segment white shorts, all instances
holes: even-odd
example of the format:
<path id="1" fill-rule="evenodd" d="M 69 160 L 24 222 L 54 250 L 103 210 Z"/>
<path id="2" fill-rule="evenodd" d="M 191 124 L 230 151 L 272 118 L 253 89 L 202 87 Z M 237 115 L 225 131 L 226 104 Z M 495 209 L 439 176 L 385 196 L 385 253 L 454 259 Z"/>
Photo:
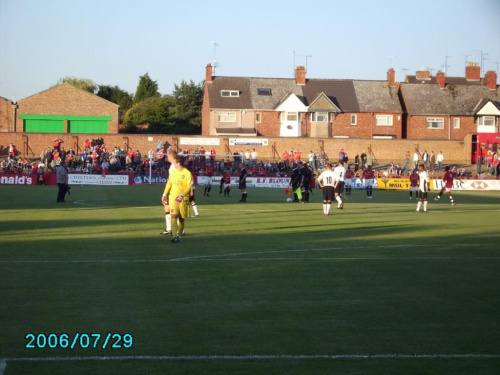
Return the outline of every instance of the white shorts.
<path id="1" fill-rule="evenodd" d="M 206 177 L 207 180 L 206 185 L 211 185 L 213 180 L 213 177 Z"/>
<path id="2" fill-rule="evenodd" d="M 365 179 L 364 181 L 364 185 L 367 186 L 372 186 L 373 184 L 373 179 Z"/>
<path id="3" fill-rule="evenodd" d="M 228 188 L 232 185 L 229 183 L 229 184 L 224 183 L 223 186 L 224 188 Z"/>
<path id="4" fill-rule="evenodd" d="M 418 190 L 418 186 L 411 186 L 410 189 L 411 192 L 417 192 Z"/>

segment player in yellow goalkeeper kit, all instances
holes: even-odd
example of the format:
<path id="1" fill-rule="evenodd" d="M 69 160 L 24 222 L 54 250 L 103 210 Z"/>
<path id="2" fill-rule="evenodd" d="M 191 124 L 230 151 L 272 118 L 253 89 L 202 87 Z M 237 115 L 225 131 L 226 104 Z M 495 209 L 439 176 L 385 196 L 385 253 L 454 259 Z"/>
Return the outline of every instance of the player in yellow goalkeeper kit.
<path id="1" fill-rule="evenodd" d="M 181 156 L 177 155 L 172 159 L 175 167 L 170 174 L 162 198 L 162 203 L 167 205 L 167 196 L 168 198 L 168 204 L 170 208 L 170 212 L 172 219 L 173 228 L 172 233 L 172 242 L 177 243 L 182 241 L 182 235 L 184 228 L 184 220 L 188 217 L 189 211 L 189 196 L 193 182 L 192 174 L 183 164 L 184 160 Z M 175 223 L 177 223 L 177 231 L 174 230 Z"/>

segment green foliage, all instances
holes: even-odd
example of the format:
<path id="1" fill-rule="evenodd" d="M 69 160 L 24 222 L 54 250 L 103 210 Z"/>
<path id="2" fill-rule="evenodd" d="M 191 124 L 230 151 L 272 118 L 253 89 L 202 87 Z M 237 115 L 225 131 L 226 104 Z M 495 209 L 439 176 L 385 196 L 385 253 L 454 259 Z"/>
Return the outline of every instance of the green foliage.
<path id="1" fill-rule="evenodd" d="M 140 77 L 139 81 L 134 98 L 134 102 L 135 104 L 139 103 L 144 100 L 153 97 L 159 97 L 160 95 L 158 91 L 158 85 L 156 81 L 154 81 L 150 78 L 148 72 Z"/>
<path id="2" fill-rule="evenodd" d="M 96 95 L 119 105 L 122 109 L 127 110 L 132 107 L 133 103 L 133 95 L 121 89 L 117 86 L 99 85 Z"/>
<path id="3" fill-rule="evenodd" d="M 169 108 L 171 99 L 167 96 L 163 97 L 151 97 L 133 105 L 126 113 L 124 117 L 124 123 L 133 125 L 154 124 L 169 124 L 170 122 Z"/>
<path id="4" fill-rule="evenodd" d="M 172 116 L 176 125 L 180 127 L 185 127 L 189 125 L 201 127 L 201 110 L 203 102 L 203 88 L 202 84 L 196 84 L 191 80 L 188 84 L 183 80 L 179 86 L 177 85 L 174 86 L 173 96 L 174 104 L 172 110 Z"/>
<path id="5" fill-rule="evenodd" d="M 127 110 L 131 108 L 133 104 L 133 95 L 121 89 L 117 86 L 99 85 L 96 95 L 100 97 L 110 101 L 120 106 L 119 113 L 120 122 L 121 122 Z"/>
<path id="6" fill-rule="evenodd" d="M 97 89 L 97 85 L 93 80 L 85 78 L 79 78 L 68 76 L 64 78 L 62 78 L 58 81 L 56 85 L 52 86 L 53 87 L 57 86 L 63 83 L 68 83 L 76 87 L 89 92 L 93 94 L 95 94 L 95 93 Z"/>
<path id="7" fill-rule="evenodd" d="M 137 102 L 126 112 L 123 122 L 128 125 L 148 125 L 147 133 L 174 134 L 199 134 L 201 125 L 201 111 L 203 99 L 203 88 L 202 84 L 196 84 L 192 81 L 188 82 L 182 81 L 180 85 L 176 85 L 172 95 L 168 95 L 161 97 L 159 95 L 151 96 L 139 102 Z M 148 81 L 144 76 L 140 78 L 144 82 Z"/>

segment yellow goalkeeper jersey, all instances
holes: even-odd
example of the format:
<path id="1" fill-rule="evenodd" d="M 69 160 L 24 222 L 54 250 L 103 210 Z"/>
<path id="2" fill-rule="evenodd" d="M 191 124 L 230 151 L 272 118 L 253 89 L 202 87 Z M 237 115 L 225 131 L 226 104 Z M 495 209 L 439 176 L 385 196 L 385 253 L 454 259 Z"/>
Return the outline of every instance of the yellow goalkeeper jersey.
<path id="1" fill-rule="evenodd" d="M 191 172 L 186 168 L 179 170 L 176 168 L 171 171 L 163 194 L 166 196 L 168 194 L 175 199 L 177 196 L 182 195 L 188 197 L 191 190 L 191 186 L 193 185 L 193 180 Z"/>

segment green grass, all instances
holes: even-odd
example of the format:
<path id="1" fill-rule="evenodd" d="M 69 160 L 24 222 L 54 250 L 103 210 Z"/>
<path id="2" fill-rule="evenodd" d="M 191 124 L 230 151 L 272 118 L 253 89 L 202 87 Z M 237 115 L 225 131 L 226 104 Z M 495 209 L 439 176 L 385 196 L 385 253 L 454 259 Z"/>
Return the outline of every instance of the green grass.
<path id="1" fill-rule="evenodd" d="M 178 245 L 157 234 L 164 229 L 164 216 L 160 201 L 162 186 L 118 187 L 75 186 L 65 205 L 55 203 L 58 188 L 48 186 L 26 187 L 1 186 L 0 203 L 0 367 L 4 359 L 4 374 L 146 374 L 326 374 L 497 374 L 500 363 L 500 236 L 499 232 L 500 192 L 454 192 L 457 206 L 450 206 L 446 197 L 438 203 L 430 201 L 428 214 L 415 214 L 416 200 L 409 200 L 407 192 L 375 191 L 373 200 L 368 200 L 362 191 L 355 191 L 342 212 L 333 208 L 331 217 L 322 216 L 321 194 L 317 189 L 309 204 L 286 203 L 283 189 L 249 189 L 248 203 L 237 203 L 240 191 L 233 189 L 230 199 L 219 195 L 215 186 L 209 199 L 198 188 L 197 199 L 201 218 L 187 219 L 185 240 Z M 68 333 L 71 337 L 76 333 L 131 333 L 135 339 L 131 349 L 116 349 L 26 349 L 26 333 Z M 343 356 L 322 358 L 318 355 Z"/>

